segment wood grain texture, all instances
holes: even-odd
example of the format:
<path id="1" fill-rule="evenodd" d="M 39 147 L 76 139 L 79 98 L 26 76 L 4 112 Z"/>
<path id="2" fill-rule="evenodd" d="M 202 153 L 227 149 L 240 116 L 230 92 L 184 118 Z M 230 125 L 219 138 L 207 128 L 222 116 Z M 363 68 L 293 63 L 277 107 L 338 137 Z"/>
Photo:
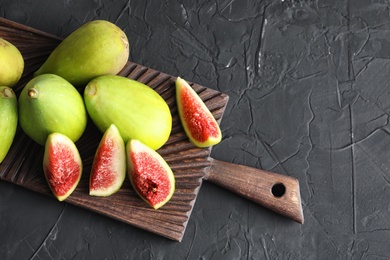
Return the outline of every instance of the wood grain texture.
<path id="1" fill-rule="evenodd" d="M 211 165 L 205 179 L 229 190 L 239 195 L 255 202 L 273 211 L 291 219 L 303 225 L 304 220 L 301 203 L 299 183 L 297 179 L 287 176 L 242 165 L 234 164 L 213 159 L 211 159 Z"/>
<path id="2" fill-rule="evenodd" d="M 159 210 L 154 210 L 138 197 L 132 188 L 127 177 L 122 187 L 116 194 L 105 198 L 88 196 L 88 188 L 89 174 L 95 152 L 102 135 L 90 121 L 84 134 L 76 144 L 82 157 L 84 170 L 81 181 L 74 192 L 65 202 L 74 204 L 107 216 L 177 241 L 181 241 L 206 170 L 210 165 L 209 157 L 210 149 L 200 149 L 193 146 L 188 140 L 183 130 L 177 113 L 174 84 L 176 77 L 154 70 L 129 61 L 119 74 L 142 82 L 154 89 L 166 100 L 170 108 L 173 119 L 171 136 L 165 145 L 158 150 L 171 167 L 175 175 L 176 181 L 176 190 L 171 200 Z M 43 152 L 43 147 L 35 143 L 18 128 L 14 142 L 7 156 L 0 166 L 0 179 L 10 182 L 40 193 L 53 197 L 44 177 L 42 168 Z M 46 59 L 53 49 L 61 42 L 60 38 L 8 20 L 0 17 L 0 36 L 14 44 L 21 52 L 25 60 L 25 70 L 21 79 L 14 89 L 18 95 L 27 82 L 32 78 L 34 73 Z M 191 84 L 204 101 L 219 123 L 228 101 L 228 96 L 220 92 L 195 84 Z"/>

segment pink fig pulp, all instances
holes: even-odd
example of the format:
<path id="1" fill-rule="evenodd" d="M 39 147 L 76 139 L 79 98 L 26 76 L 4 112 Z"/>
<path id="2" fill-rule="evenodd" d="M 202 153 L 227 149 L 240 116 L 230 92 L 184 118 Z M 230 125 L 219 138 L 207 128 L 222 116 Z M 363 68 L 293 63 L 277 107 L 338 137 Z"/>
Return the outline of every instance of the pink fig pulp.
<path id="1" fill-rule="evenodd" d="M 57 133 L 53 133 L 48 136 L 45 146 L 43 165 L 44 174 L 49 186 L 56 198 L 60 201 L 62 201 L 69 197 L 76 187 L 80 180 L 82 172 L 82 161 L 77 148 L 73 141 L 63 134 Z"/>
<path id="2" fill-rule="evenodd" d="M 175 180 L 174 175 L 171 169 L 164 159 L 154 150 L 137 140 L 133 140 L 129 141 L 126 146 L 128 167 L 128 174 L 133 187 L 140 197 L 155 209 L 157 209 L 161 207 L 169 201 L 173 195 L 175 188 Z"/>
<path id="3" fill-rule="evenodd" d="M 105 132 L 96 151 L 90 175 L 90 185 L 89 194 L 93 196 L 110 196 L 119 190 L 124 181 L 126 174 L 126 158 L 125 145 L 117 127 L 113 123 Z"/>
<path id="4" fill-rule="evenodd" d="M 188 137 L 193 144 L 198 147 L 208 147 L 219 143 L 222 138 L 222 134 L 219 125 L 212 114 L 203 101 L 190 85 L 182 78 L 178 77 L 176 81 L 176 97 L 179 115 L 183 127 Z"/>

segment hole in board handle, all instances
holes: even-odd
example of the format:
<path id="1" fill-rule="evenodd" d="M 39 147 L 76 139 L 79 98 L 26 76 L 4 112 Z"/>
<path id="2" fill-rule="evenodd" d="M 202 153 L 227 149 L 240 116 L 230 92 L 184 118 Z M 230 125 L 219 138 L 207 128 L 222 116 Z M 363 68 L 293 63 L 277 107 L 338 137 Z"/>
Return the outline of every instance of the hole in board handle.
<path id="1" fill-rule="evenodd" d="M 281 197 L 285 194 L 286 188 L 284 184 L 282 183 L 277 183 L 273 185 L 271 189 L 272 194 L 276 197 Z"/>

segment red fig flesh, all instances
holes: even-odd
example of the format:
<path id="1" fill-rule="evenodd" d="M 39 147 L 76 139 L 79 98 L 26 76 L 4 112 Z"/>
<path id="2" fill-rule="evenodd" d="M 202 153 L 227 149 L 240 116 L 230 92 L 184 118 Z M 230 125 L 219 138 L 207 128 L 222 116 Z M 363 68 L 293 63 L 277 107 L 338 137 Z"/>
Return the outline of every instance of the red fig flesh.
<path id="1" fill-rule="evenodd" d="M 178 77 L 176 81 L 176 97 L 179 115 L 181 122 L 186 133 L 192 143 L 198 147 L 208 147 L 217 144 L 221 141 L 222 137 L 220 128 L 214 117 L 203 101 L 190 85 L 182 78 Z"/>
<path id="2" fill-rule="evenodd" d="M 49 135 L 45 144 L 45 148 L 43 164 L 43 168 L 45 176 L 50 188 L 55 196 L 60 201 L 65 200 L 75 189 L 80 180 L 82 172 L 82 161 L 78 149 L 72 140 L 63 134 L 57 133 L 53 133 Z"/>
<path id="3" fill-rule="evenodd" d="M 126 174 L 126 160 L 125 145 L 117 127 L 113 123 L 106 131 L 103 136 L 96 151 L 90 175 L 90 185 L 89 194 L 93 196 L 110 196 L 119 190 L 124 181 Z"/>
<path id="4" fill-rule="evenodd" d="M 164 159 L 154 150 L 137 140 L 133 140 L 129 141 L 126 146 L 128 167 L 128 174 L 132 185 L 138 195 L 155 209 L 160 208 L 170 200 L 175 190 L 175 180 L 174 175 L 171 169 Z"/>

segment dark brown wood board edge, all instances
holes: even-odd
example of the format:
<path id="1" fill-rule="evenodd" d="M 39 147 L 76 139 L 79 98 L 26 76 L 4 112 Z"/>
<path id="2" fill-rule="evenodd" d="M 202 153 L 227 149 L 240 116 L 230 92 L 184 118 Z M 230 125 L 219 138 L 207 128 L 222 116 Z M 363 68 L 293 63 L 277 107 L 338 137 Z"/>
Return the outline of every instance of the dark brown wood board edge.
<path id="1" fill-rule="evenodd" d="M 89 172 L 93 159 L 94 153 L 102 135 L 93 124 L 89 121 L 86 131 L 76 144 L 83 159 L 84 172 L 81 180 L 75 191 L 65 202 L 73 204 L 174 240 L 181 241 L 183 236 L 207 167 L 210 165 L 209 156 L 211 149 L 202 149 L 194 147 L 188 140 L 180 124 L 175 103 L 174 83 L 175 77 L 129 61 L 119 74 L 142 82 L 156 90 L 167 102 L 171 110 L 173 119 L 171 136 L 165 145 L 158 151 L 170 165 L 176 177 L 176 191 L 171 200 L 162 208 L 158 210 L 152 209 L 138 197 L 132 189 L 127 179 L 120 190 L 115 194 L 107 198 L 96 198 L 88 195 Z M 0 166 L 0 179 L 49 196 L 53 197 L 43 176 L 42 165 L 43 148 L 26 136 L 19 128 L 9 153 Z M 24 86 L 33 76 L 33 72 L 38 69 L 55 47 L 61 42 L 60 38 L 0 17 L 0 37 L 7 39 L 18 47 L 25 60 L 25 70 L 21 79 L 14 89 L 16 93 L 20 92 Z M 228 96 L 222 93 L 197 84 L 191 83 L 214 115 L 219 123 L 228 101 Z"/>
<path id="2" fill-rule="evenodd" d="M 2 17 L 0 17 L 0 26 L 1 26 L 9 30 L 17 30 L 18 32 L 23 31 L 27 33 L 25 34 L 34 34 L 39 35 L 46 38 L 53 39 L 60 41 L 62 40 L 62 38 L 45 32 L 16 22 L 12 21 Z"/>

